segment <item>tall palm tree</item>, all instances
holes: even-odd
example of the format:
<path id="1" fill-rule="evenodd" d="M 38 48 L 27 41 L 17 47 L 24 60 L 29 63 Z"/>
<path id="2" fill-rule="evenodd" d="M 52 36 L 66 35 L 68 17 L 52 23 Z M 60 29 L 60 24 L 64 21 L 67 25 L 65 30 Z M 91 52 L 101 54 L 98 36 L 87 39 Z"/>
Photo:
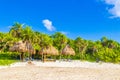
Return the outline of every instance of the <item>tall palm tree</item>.
<path id="1" fill-rule="evenodd" d="M 22 36 L 23 40 L 26 44 L 26 47 L 28 51 L 29 55 L 29 59 L 32 59 L 32 55 L 33 55 L 35 50 L 34 49 L 33 45 L 32 45 L 34 41 L 35 37 L 34 35 L 35 35 L 30 26 L 25 26 L 27 27 L 23 28 Z"/>
<path id="2" fill-rule="evenodd" d="M 63 34 L 59 32 L 57 32 L 51 36 L 53 40 L 53 44 L 56 48 L 57 46 L 57 48 L 60 52 L 60 60 L 62 56 L 62 51 L 63 49 L 66 45 L 68 40 L 66 36 Z"/>
<path id="3" fill-rule="evenodd" d="M 22 37 L 24 41 L 26 41 L 30 42 L 30 43 L 34 41 L 34 33 L 31 28 L 30 26 L 27 26 L 24 28 L 23 29 Z"/>
<path id="4" fill-rule="evenodd" d="M 107 44 L 108 40 L 107 37 L 103 37 L 101 38 L 101 42 L 104 48 L 105 47 L 109 44 Z"/>
<path id="5" fill-rule="evenodd" d="M 1 45 L 1 51 L 5 50 L 6 48 L 8 50 L 9 47 L 12 46 L 13 43 L 19 40 L 16 38 L 15 38 L 8 33 L 4 33 L 4 35 L 0 37 L 1 39 L 1 43 L 0 41 Z"/>
<path id="6" fill-rule="evenodd" d="M 13 38 L 14 37 L 20 38 L 22 33 L 23 28 L 23 24 L 21 24 L 17 22 L 10 28 L 10 29 L 9 33 L 12 34 Z"/>
<path id="7" fill-rule="evenodd" d="M 64 48 L 65 46 L 66 45 L 68 40 L 66 36 L 63 34 L 59 32 L 57 32 L 51 36 L 53 40 L 53 45 L 57 47 L 59 49 L 57 50 L 62 50 L 63 46 Z"/>
<path id="8" fill-rule="evenodd" d="M 76 53 L 78 50 L 78 52 L 81 57 L 82 54 L 82 59 L 85 57 L 83 57 L 88 45 L 88 41 L 81 39 L 83 38 L 77 37 L 75 40 L 75 44 L 74 42 L 76 49 Z M 81 52 L 81 55 L 80 54 Z"/>

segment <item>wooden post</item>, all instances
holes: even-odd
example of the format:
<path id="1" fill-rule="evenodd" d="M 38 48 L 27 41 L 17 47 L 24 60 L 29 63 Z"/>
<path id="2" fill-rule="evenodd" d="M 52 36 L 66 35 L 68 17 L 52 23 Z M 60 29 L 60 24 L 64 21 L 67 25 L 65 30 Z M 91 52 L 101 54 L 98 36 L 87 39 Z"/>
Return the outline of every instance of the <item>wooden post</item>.
<path id="1" fill-rule="evenodd" d="M 42 52 L 42 63 L 43 61 L 44 56 Z"/>
<path id="2" fill-rule="evenodd" d="M 62 58 L 62 49 L 60 52 L 60 62 Z"/>
<path id="3" fill-rule="evenodd" d="M 21 61 L 23 62 L 24 57 L 24 53 L 22 51 L 21 56 Z"/>
<path id="4" fill-rule="evenodd" d="M 20 54 L 20 61 L 21 59 L 21 52 Z"/>

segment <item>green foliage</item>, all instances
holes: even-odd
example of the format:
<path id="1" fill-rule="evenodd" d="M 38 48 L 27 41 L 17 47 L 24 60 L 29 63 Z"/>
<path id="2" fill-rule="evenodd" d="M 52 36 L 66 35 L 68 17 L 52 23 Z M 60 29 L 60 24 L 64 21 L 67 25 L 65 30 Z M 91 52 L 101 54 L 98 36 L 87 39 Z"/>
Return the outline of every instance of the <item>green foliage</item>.
<path id="1" fill-rule="evenodd" d="M 57 47 L 58 50 L 64 49 L 62 48 L 67 44 L 67 40 L 68 40 L 66 36 L 63 34 L 59 32 L 57 32 L 51 36 L 53 40 L 53 46 Z"/>
<path id="2" fill-rule="evenodd" d="M 1 52 L 0 55 L 0 60 L 3 59 L 1 60 L 5 60 L 9 59 L 10 61 L 10 59 L 13 60 L 19 59 L 19 54 L 16 52 Z"/>
<path id="3" fill-rule="evenodd" d="M 14 52 L 1 52 L 0 55 L 0 65 L 11 65 L 9 64 L 19 61 L 17 60 L 18 58 L 18 53 Z"/>
<path id="4" fill-rule="evenodd" d="M 13 63 L 17 62 L 17 60 L 0 60 L 0 65 L 9 65 Z"/>
<path id="5" fill-rule="evenodd" d="M 96 61 L 96 57 L 94 57 L 94 56 L 90 54 L 86 54 L 85 56 L 85 60 L 92 62 L 95 62 Z"/>
<path id="6" fill-rule="evenodd" d="M 62 49 L 68 44 L 73 48 L 76 53 L 76 55 L 74 56 L 61 56 L 64 58 L 68 58 L 76 60 L 76 59 L 79 60 L 96 61 L 98 62 L 99 61 L 109 62 L 116 63 L 120 63 L 120 44 L 117 42 L 113 40 L 109 39 L 106 37 L 102 37 L 101 40 L 96 41 L 86 40 L 80 37 L 78 37 L 74 40 L 69 38 L 65 35 L 59 32 L 57 32 L 52 35 L 44 34 L 40 32 L 34 31 L 33 32 L 32 27 L 18 23 L 16 23 L 9 29 L 11 30 L 7 33 L 4 33 L 0 32 L 0 60 L 1 60 L 0 64 L 4 64 L 3 60 L 7 60 L 6 61 L 5 63 L 9 63 L 13 61 L 8 62 L 10 61 L 8 60 L 14 60 L 19 59 L 19 54 L 16 52 L 9 52 L 9 49 L 14 43 L 20 41 L 18 40 L 26 41 L 32 44 L 32 47 L 37 51 L 34 58 L 40 58 L 40 55 L 38 53 L 42 48 L 47 47 L 51 45 L 53 45 L 55 47 L 61 52 Z M 28 57 L 29 55 L 30 54 L 25 54 L 25 57 Z M 59 58 L 59 56 L 55 56 L 57 57 L 58 60 Z"/>

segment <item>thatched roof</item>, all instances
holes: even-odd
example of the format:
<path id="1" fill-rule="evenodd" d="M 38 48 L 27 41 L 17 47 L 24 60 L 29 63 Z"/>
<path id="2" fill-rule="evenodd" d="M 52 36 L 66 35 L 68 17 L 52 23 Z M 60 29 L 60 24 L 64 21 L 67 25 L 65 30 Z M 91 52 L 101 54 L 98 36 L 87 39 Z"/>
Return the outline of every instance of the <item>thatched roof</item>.
<path id="1" fill-rule="evenodd" d="M 28 53 L 35 54 L 37 52 L 33 49 L 31 49 L 27 50 Z"/>
<path id="2" fill-rule="evenodd" d="M 34 54 L 35 52 L 35 51 L 30 43 L 25 42 L 21 41 L 17 42 L 13 45 L 13 46 L 9 48 L 10 51 L 15 52 L 28 52 Z"/>
<path id="3" fill-rule="evenodd" d="M 16 42 L 13 46 L 9 48 L 10 51 L 15 52 L 26 52 L 27 50 L 27 49 L 25 45 L 26 44 L 22 42 L 24 41 L 18 41 L 20 42 Z"/>
<path id="4" fill-rule="evenodd" d="M 72 49 L 74 48 L 72 48 L 68 45 L 66 45 L 64 49 L 63 47 L 62 54 L 65 55 L 75 55 L 75 51 Z"/>
<path id="5" fill-rule="evenodd" d="M 28 42 L 26 42 L 26 45 L 25 45 L 27 49 L 28 52 L 32 54 L 35 54 L 35 51 L 33 47 L 31 46 L 33 45 Z"/>
<path id="6" fill-rule="evenodd" d="M 58 50 L 54 47 L 53 46 L 49 46 L 49 47 L 41 49 L 39 53 L 41 55 L 43 54 L 46 55 L 44 54 L 49 55 L 58 55 L 59 54 Z"/>

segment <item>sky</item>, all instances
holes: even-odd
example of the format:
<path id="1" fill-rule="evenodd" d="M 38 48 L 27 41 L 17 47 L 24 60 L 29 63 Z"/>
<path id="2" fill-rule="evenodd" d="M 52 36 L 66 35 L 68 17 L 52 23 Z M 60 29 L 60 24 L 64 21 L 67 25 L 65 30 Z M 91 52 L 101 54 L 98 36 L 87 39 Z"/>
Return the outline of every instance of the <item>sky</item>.
<path id="1" fill-rule="evenodd" d="M 0 32 L 8 32 L 10 28 L 15 22 L 20 22 L 18 23 L 25 24 L 31 26 L 34 31 L 37 31 L 49 34 L 53 34 L 56 32 L 60 32 L 66 35 L 70 38 L 74 39 L 80 36 L 81 37 L 88 40 L 94 40 L 92 41 L 99 40 L 104 36 L 105 36 L 109 39 L 112 39 L 117 41 L 120 42 L 120 0 L 0 0 Z"/>

